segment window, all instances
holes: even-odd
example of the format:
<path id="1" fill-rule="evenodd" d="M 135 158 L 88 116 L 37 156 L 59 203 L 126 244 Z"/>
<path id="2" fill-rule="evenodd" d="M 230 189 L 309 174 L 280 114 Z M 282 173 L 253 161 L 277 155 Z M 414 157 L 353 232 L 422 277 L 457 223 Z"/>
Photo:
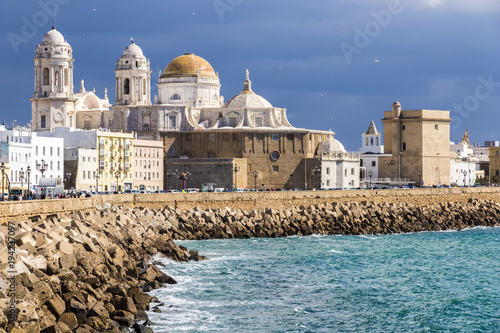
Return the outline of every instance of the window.
<path id="1" fill-rule="evenodd" d="M 278 141 L 279 139 L 279 135 L 275 133 L 273 134 L 272 135 L 272 141 Z"/>
<path id="2" fill-rule="evenodd" d="M 293 140 L 293 134 L 287 134 L 287 139 L 289 140 Z"/>
<path id="3" fill-rule="evenodd" d="M 130 88 L 130 82 L 128 78 L 126 78 L 124 82 L 124 94 L 127 95 L 129 94 Z"/>
<path id="4" fill-rule="evenodd" d="M 187 134 L 186 137 L 187 141 L 191 141 L 192 139 L 192 135 L 191 134 Z"/>
<path id="5" fill-rule="evenodd" d="M 372 167 L 376 167 L 376 161 L 371 161 L 371 165 Z"/>
<path id="6" fill-rule="evenodd" d="M 50 156 L 53 156 L 53 147 L 50 147 Z"/>
<path id="7" fill-rule="evenodd" d="M 354 175 L 355 169 L 353 168 L 351 168 L 351 175 Z"/>
<path id="8" fill-rule="evenodd" d="M 38 155 L 38 146 L 36 146 L 35 149 L 35 155 Z"/>
<path id="9" fill-rule="evenodd" d="M 57 156 L 60 156 L 60 147 L 58 147 L 57 150 Z"/>
<path id="10" fill-rule="evenodd" d="M 277 166 L 273 166 L 273 172 L 278 172 L 279 171 L 279 167 Z"/>
<path id="11" fill-rule="evenodd" d="M 367 136 L 365 139 L 366 143 L 365 144 L 367 147 L 369 144 L 369 139 Z"/>
<path id="12" fill-rule="evenodd" d="M 438 130 L 438 125 L 436 125 L 438 124 L 434 125 L 434 129 L 437 130 Z"/>
<path id="13" fill-rule="evenodd" d="M 177 117 L 174 115 L 169 115 L 168 118 L 168 127 L 171 129 L 178 127 L 176 125 L 176 121 Z"/>
<path id="14" fill-rule="evenodd" d="M 254 123 L 255 121 L 255 127 L 262 127 L 263 125 L 263 118 L 261 117 L 255 117 Z"/>
<path id="15" fill-rule="evenodd" d="M 42 128 L 46 128 L 46 117 L 45 115 L 41 115 L 40 127 Z"/>
<path id="16" fill-rule="evenodd" d="M 209 134 L 209 141 L 215 141 L 215 135 L 213 134 Z"/>
<path id="17" fill-rule="evenodd" d="M 42 147 L 42 155 L 45 156 L 46 151 L 46 147 L 44 147 L 46 146 Z"/>
<path id="18" fill-rule="evenodd" d="M 91 179 L 91 171 L 88 171 L 87 175 L 88 173 L 88 179 Z"/>
<path id="19" fill-rule="evenodd" d="M 327 186 L 330 186 L 330 180 L 328 178 L 327 182 Z"/>
<path id="20" fill-rule="evenodd" d="M 229 119 L 229 126 L 231 127 L 235 127 L 237 126 L 237 122 L 238 118 L 235 116 L 231 116 Z"/>
<path id="21" fill-rule="evenodd" d="M 233 133 L 233 141 L 237 141 L 238 139 L 238 135 L 235 133 Z"/>
<path id="22" fill-rule="evenodd" d="M 86 174 L 84 170 L 82 173 L 82 178 L 85 179 Z"/>
<path id="23" fill-rule="evenodd" d="M 376 145 L 379 146 L 379 139 L 380 138 L 376 137 Z"/>
<path id="24" fill-rule="evenodd" d="M 258 140 L 263 140 L 263 134 L 258 134 L 257 137 Z"/>
<path id="25" fill-rule="evenodd" d="M 49 70 L 46 66 L 44 69 L 43 67 L 43 84 L 44 86 L 48 86 L 49 84 Z"/>
<path id="26" fill-rule="evenodd" d="M 372 137 L 370 140 L 370 144 L 372 147 L 374 143 L 374 139 Z"/>
<path id="27" fill-rule="evenodd" d="M 402 130 L 405 130 L 405 125 L 402 125 Z"/>
<path id="28" fill-rule="evenodd" d="M 60 167 L 60 161 L 58 161 L 57 164 L 57 170 L 60 171 L 61 170 Z"/>
<path id="29" fill-rule="evenodd" d="M 274 151 L 272 152 L 271 152 L 270 156 L 271 160 L 275 161 L 279 159 L 280 157 L 280 153 L 278 151 Z"/>
<path id="30" fill-rule="evenodd" d="M 216 157 L 216 153 L 212 151 L 213 152 L 209 152 L 208 157 L 211 158 L 215 158 Z"/>
<path id="31" fill-rule="evenodd" d="M 92 126 L 91 125 L 91 121 L 89 120 L 84 120 L 84 129 L 86 130 L 90 130 Z"/>
<path id="32" fill-rule="evenodd" d="M 330 169 L 328 166 L 326 169 L 326 174 L 329 175 L 330 173 Z"/>
<path id="33" fill-rule="evenodd" d="M 176 93 L 175 92 L 172 96 L 171 94 L 170 100 L 181 100 L 181 98 L 180 94 Z"/>
<path id="34" fill-rule="evenodd" d="M 405 151 L 406 151 L 406 144 L 404 141 L 403 144 L 402 150 Z"/>

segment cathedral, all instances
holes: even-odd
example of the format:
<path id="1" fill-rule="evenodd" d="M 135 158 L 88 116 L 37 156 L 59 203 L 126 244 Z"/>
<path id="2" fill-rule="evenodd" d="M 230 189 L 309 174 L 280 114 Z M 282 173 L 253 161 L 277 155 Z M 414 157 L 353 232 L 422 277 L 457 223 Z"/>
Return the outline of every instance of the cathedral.
<path id="1" fill-rule="evenodd" d="M 169 63 L 159 77 L 157 94 L 151 103 L 151 76 L 150 63 L 139 46 L 133 40 L 117 60 L 115 72 L 115 103 L 110 105 L 106 92 L 104 98 L 98 98 L 94 91 L 86 91 L 82 80 L 79 93 L 73 93 L 73 62 L 72 49 L 60 32 L 53 28 L 45 35 L 35 51 L 35 91 L 32 98 L 32 119 L 34 131 L 52 131 L 58 127 L 85 129 L 107 128 L 112 131 L 134 132 L 136 139 L 161 140 L 164 148 L 166 189 L 177 187 L 176 179 L 187 178 L 191 187 L 200 187 L 204 184 L 216 184 L 220 187 L 265 189 L 292 188 L 342 188 L 359 186 L 359 156 L 347 153 L 341 143 L 336 140 L 333 132 L 298 128 L 292 126 L 287 118 L 286 109 L 275 107 L 267 100 L 253 91 L 249 70 L 245 74 L 241 93 L 225 102 L 220 93 L 221 84 L 218 74 L 207 60 L 192 53 L 178 56 Z M 170 175 L 175 179 L 168 185 Z"/>

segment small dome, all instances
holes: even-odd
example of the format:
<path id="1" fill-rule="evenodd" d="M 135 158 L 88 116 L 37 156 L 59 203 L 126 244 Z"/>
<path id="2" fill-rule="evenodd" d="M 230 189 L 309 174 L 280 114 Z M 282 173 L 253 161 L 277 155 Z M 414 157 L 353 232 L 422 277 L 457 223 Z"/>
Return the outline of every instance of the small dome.
<path id="1" fill-rule="evenodd" d="M 199 74 L 201 77 L 205 77 L 218 78 L 214 70 L 210 64 L 204 59 L 191 53 L 187 53 L 174 59 L 167 65 L 163 73 L 162 78 L 169 77 L 195 77 Z"/>
<path id="2" fill-rule="evenodd" d="M 241 108 L 245 107 L 250 108 L 273 108 L 270 102 L 269 102 L 264 98 L 254 93 L 247 93 L 243 92 L 238 95 L 232 98 L 227 102 L 224 105 L 225 108 Z"/>
<path id="3" fill-rule="evenodd" d="M 273 108 L 273 106 L 264 98 L 254 93 L 251 88 L 251 82 L 249 78 L 249 72 L 247 68 L 246 73 L 246 79 L 244 82 L 244 87 L 241 93 L 235 96 L 228 101 L 224 105 L 225 108 L 242 108 L 246 107 L 249 108 Z"/>
<path id="4" fill-rule="evenodd" d="M 339 153 L 345 153 L 347 152 L 342 144 L 338 140 L 334 139 L 332 135 L 329 135 L 329 137 L 318 144 L 318 154 L 321 155 L 335 155 Z"/>
<path id="5" fill-rule="evenodd" d="M 131 44 L 126 47 L 123 53 L 123 56 L 129 56 L 144 57 L 144 55 L 142 49 L 133 42 L 135 41 L 132 41 Z"/>
<path id="6" fill-rule="evenodd" d="M 51 29 L 53 30 L 48 31 L 43 38 L 43 41 L 41 42 L 48 43 L 67 44 L 62 34 L 54 28 Z"/>

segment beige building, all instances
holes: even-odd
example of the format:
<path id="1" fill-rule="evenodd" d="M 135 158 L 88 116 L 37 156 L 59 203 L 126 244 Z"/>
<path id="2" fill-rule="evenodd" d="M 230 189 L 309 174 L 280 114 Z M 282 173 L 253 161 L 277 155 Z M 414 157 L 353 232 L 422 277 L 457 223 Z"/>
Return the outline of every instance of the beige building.
<path id="1" fill-rule="evenodd" d="M 388 157 L 381 157 L 379 167 L 379 178 L 396 178 L 396 183 L 411 183 L 418 184 L 422 182 L 423 186 L 448 185 L 450 181 L 450 122 L 449 111 L 431 110 L 420 109 L 416 110 L 401 110 L 400 102 L 394 102 L 391 111 L 385 111 L 383 120 L 384 130 L 384 153 L 393 155 Z"/>
<path id="2" fill-rule="evenodd" d="M 163 141 L 146 140 L 140 140 L 134 139 L 133 158 L 134 171 L 133 174 L 133 190 L 142 191 L 156 191 L 163 190 L 164 186 L 164 174 L 163 170 L 164 162 L 164 156 Z"/>
<path id="3" fill-rule="evenodd" d="M 101 131 L 97 131 L 98 153 L 98 187 L 99 191 L 110 192 L 121 192 L 132 190 L 133 174 L 133 165 L 132 161 L 133 151 L 133 133 L 126 133 Z"/>
<path id="4" fill-rule="evenodd" d="M 489 147 L 489 151 L 490 175 L 493 176 L 500 177 L 500 147 L 496 146 L 498 147 Z"/>

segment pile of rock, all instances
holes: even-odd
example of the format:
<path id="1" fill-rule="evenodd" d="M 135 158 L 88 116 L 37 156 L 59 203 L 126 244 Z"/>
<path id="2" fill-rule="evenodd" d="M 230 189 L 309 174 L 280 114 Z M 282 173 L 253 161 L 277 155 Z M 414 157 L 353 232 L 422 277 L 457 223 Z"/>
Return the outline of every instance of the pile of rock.
<path id="1" fill-rule="evenodd" d="M 373 202 L 328 203 L 284 209 L 242 210 L 228 208 L 213 210 L 196 208 L 184 211 L 168 207 L 162 209 L 130 208 L 125 206 L 100 208 L 90 212 L 79 211 L 63 216 L 56 214 L 47 217 L 33 216 L 30 220 L 10 222 L 0 227 L 0 311 L 0 333 L 6 332 L 128 332 L 128 326 L 139 332 L 151 332 L 146 311 L 154 300 L 145 292 L 176 282 L 151 262 L 153 254 L 163 254 L 177 261 L 202 260 L 206 258 L 175 244 L 173 239 L 193 239 L 275 237 L 317 234 L 379 234 L 457 229 L 479 226 L 500 226 L 500 204 L 493 201 L 471 199 L 462 203 L 443 203 L 421 206 L 410 204 L 377 204 Z M 9 257 L 8 242 L 15 241 L 16 255 Z M 13 294 L 18 302 L 13 307 L 10 298 Z M 14 323 L 9 323 L 12 314 L 16 315 Z"/>
<path id="2" fill-rule="evenodd" d="M 161 253 L 177 261 L 199 260 L 205 258 L 194 252 L 190 253 L 184 248 L 177 246 L 169 236 L 161 231 L 171 218 L 157 211 L 143 208 L 111 207 L 90 212 L 77 212 L 64 216 L 54 214 L 43 219 L 39 216 L 34 216 L 30 220 L 10 222 L 0 226 L 0 332 L 104 332 L 129 332 L 128 327 L 133 327 L 136 332 L 151 332 L 146 311 L 153 300 L 146 292 L 177 281 L 165 274 L 155 265 L 150 263 L 153 255 Z M 15 245 L 16 251 L 15 257 L 9 256 L 7 247 Z"/>
<path id="3" fill-rule="evenodd" d="M 493 201 L 472 199 L 468 202 L 458 203 L 442 203 L 423 206 L 418 206 L 411 204 L 377 204 L 373 202 L 331 203 L 318 204 L 307 207 L 303 206 L 280 210 L 271 209 L 244 211 L 233 209 L 203 210 L 195 208 L 185 212 L 170 212 L 178 215 L 178 222 L 167 229 L 167 233 L 175 239 L 202 239 L 225 238 L 278 237 L 296 235 L 325 234 L 381 234 L 446 230 L 457 230 L 477 226 L 491 226 L 500 225 L 500 204 Z"/>

